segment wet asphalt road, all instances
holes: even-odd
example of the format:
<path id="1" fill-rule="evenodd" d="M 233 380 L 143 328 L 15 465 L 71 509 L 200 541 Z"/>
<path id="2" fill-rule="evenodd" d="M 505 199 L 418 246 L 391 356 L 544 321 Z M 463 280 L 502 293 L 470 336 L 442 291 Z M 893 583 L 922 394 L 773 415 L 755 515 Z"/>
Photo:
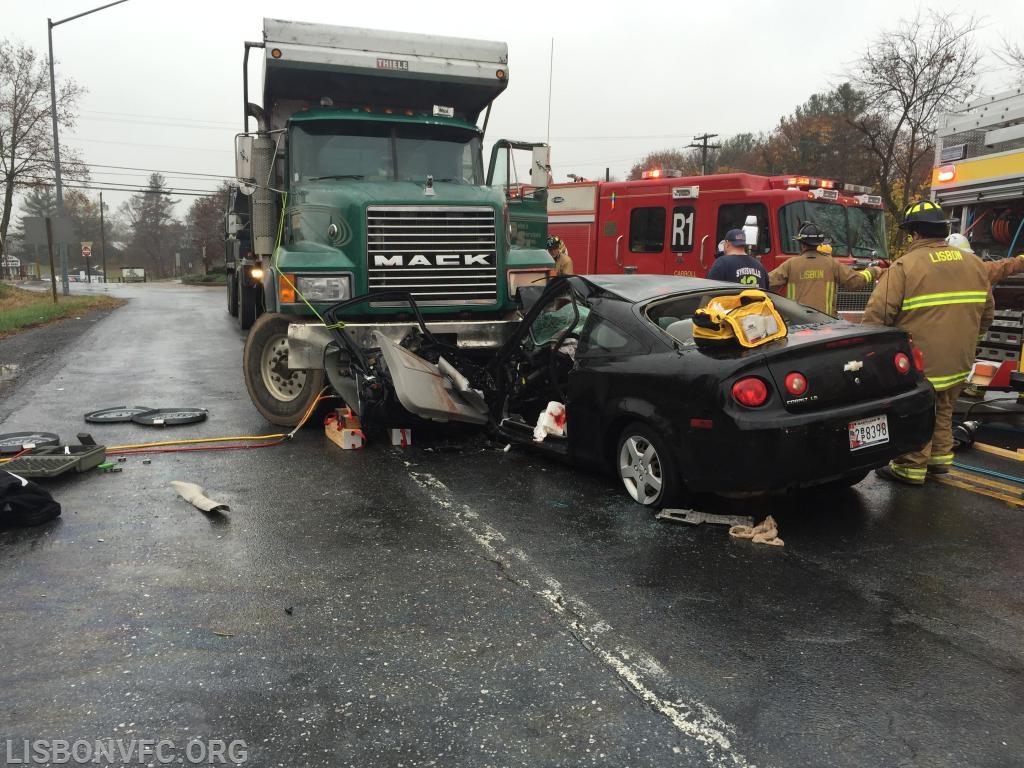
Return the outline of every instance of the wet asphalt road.
<path id="1" fill-rule="evenodd" d="M 42 739 L 169 739 L 180 750 L 191 739 L 244 740 L 248 766 L 1020 766 L 1024 761 L 1024 516 L 1020 507 L 951 487 L 893 488 L 872 477 L 844 494 L 716 504 L 710 511 L 777 516 L 785 548 L 760 547 L 729 539 L 724 528 L 659 522 L 631 503 L 609 478 L 577 472 L 472 432 L 415 434 L 412 448 L 393 448 L 377 437 L 363 451 L 341 451 L 313 427 L 283 446 L 253 450 L 130 455 L 120 474 L 91 473 L 45 481 L 65 509 L 60 521 L 35 529 L 0 532 L 0 584 L 7 608 L 0 629 L 0 740 Z M 249 404 L 239 368 L 243 338 L 224 310 L 222 290 L 149 284 L 82 287 L 131 299 L 125 307 L 80 328 L 69 345 L 37 332 L 44 357 L 26 363 L 32 335 L 0 342 L 0 362 L 22 359 L 24 373 L 0 388 L 0 432 L 43 429 L 69 439 L 85 429 L 107 446 L 186 438 L 266 434 L 271 431 Z M 160 431 L 132 425 L 84 425 L 83 412 L 117 404 L 208 407 L 208 422 Z M 174 495 L 171 480 L 195 481 L 232 508 L 226 516 L 205 516 Z"/>

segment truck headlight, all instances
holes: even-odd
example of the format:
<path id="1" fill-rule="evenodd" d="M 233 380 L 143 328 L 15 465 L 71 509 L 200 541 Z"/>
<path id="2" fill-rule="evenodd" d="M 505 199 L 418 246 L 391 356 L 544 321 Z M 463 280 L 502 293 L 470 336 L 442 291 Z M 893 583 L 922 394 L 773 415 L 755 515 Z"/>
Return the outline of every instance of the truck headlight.
<path id="1" fill-rule="evenodd" d="M 351 297 L 351 276 L 297 276 L 296 281 L 296 288 L 298 293 L 308 301 L 313 302 L 336 302 L 346 300 Z"/>
<path id="2" fill-rule="evenodd" d="M 543 287 L 552 274 L 552 270 L 540 268 L 533 269 L 513 270 L 508 270 L 508 288 L 510 297 L 515 297 L 516 293 L 521 286 L 539 286 Z"/>

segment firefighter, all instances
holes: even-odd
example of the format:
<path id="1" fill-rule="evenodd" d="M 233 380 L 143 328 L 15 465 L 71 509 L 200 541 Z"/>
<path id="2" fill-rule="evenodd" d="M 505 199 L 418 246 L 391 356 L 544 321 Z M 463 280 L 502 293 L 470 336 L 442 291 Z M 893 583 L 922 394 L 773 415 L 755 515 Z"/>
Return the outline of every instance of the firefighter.
<path id="1" fill-rule="evenodd" d="M 994 285 L 1006 278 L 1024 271 L 1024 253 L 1013 258 L 1005 258 L 983 262 L 988 272 L 990 283 Z M 964 251 L 974 254 L 969 240 L 963 235 L 959 233 L 953 233 L 946 238 L 947 244 Z"/>
<path id="2" fill-rule="evenodd" d="M 730 229 L 722 242 L 724 246 L 723 256 L 718 257 L 707 273 L 707 279 L 735 282 L 749 287 L 767 290 L 768 286 L 767 272 L 759 260 L 747 253 L 746 233 L 741 229 Z"/>
<path id="3" fill-rule="evenodd" d="M 798 241 L 803 249 L 800 255 L 787 260 L 768 274 L 770 287 L 776 289 L 785 286 L 787 297 L 830 315 L 836 316 L 836 298 L 838 289 L 851 290 L 871 285 L 882 271 L 879 267 L 870 267 L 857 271 L 831 257 L 831 239 L 813 223 L 807 222 L 801 226 L 794 239 Z"/>
<path id="4" fill-rule="evenodd" d="M 952 418 L 954 404 L 972 368 L 979 333 L 987 329 L 994 317 L 994 303 L 987 271 L 978 257 L 950 246 L 946 241 L 949 224 L 940 206 L 930 201 L 913 202 L 906 208 L 900 227 L 909 233 L 911 244 L 909 250 L 884 273 L 868 302 L 863 319 L 864 323 L 897 327 L 908 331 L 924 358 L 925 374 L 935 389 L 935 423 L 932 439 L 918 450 L 901 455 L 875 472 L 885 479 L 918 486 L 923 485 L 928 472 L 939 474 L 947 473 L 953 460 Z"/>
<path id="5" fill-rule="evenodd" d="M 549 254 L 555 262 L 557 276 L 574 274 L 573 269 L 573 263 L 564 242 L 556 235 L 552 235 L 547 238 L 547 249 Z"/>

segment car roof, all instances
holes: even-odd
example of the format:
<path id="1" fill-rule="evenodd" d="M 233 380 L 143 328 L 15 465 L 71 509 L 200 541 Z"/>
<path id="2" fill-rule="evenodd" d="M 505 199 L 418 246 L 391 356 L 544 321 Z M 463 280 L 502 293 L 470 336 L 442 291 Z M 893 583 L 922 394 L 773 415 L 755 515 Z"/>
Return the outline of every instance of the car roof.
<path id="1" fill-rule="evenodd" d="M 691 277 L 660 275 L 582 275 L 578 278 L 593 285 L 598 288 L 633 303 L 642 303 L 666 295 L 717 289 L 730 286 L 740 289 L 744 287 L 737 284 Z"/>

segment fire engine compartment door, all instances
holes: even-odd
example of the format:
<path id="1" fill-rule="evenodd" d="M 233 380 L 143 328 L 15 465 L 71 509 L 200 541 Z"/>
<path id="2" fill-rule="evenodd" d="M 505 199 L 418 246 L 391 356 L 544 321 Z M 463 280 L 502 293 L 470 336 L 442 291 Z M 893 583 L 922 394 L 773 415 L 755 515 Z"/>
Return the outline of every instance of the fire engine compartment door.
<path id="1" fill-rule="evenodd" d="M 469 388 L 463 377 L 442 358 L 439 365 L 435 365 L 413 353 L 381 333 L 374 332 L 373 337 L 383 356 L 394 388 L 394 394 L 403 407 L 412 414 L 425 419 L 444 422 L 456 421 L 482 425 L 487 423 L 487 409 L 481 393 Z"/>

